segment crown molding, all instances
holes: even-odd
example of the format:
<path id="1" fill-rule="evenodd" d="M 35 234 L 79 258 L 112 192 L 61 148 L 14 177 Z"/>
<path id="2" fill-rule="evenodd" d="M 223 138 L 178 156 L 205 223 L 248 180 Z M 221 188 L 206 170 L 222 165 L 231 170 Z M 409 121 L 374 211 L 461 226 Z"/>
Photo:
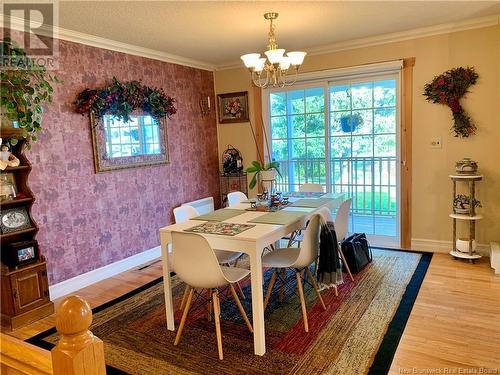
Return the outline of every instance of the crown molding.
<path id="1" fill-rule="evenodd" d="M 500 14 L 488 16 L 415 29 L 340 42 L 306 49 L 310 56 L 337 52 L 354 49 L 361 48 L 438 35 L 498 25 L 500 24 Z M 54 35 L 58 39 L 110 50 L 176 64 L 187 66 L 210 71 L 244 68 L 240 61 L 217 65 L 155 50 L 96 36 L 67 29 L 56 26 L 52 28 L 45 26 L 40 29 L 42 33 L 46 32 L 50 36 Z M 24 19 L 16 17 L 8 17 L 0 14 L 0 21 L 3 25 L 4 18 L 10 19 L 12 30 L 24 31 Z"/>
<path id="2" fill-rule="evenodd" d="M 376 36 L 356 39 L 305 49 L 309 56 L 312 56 L 368 47 L 414 39 L 422 38 L 437 35 L 493 26 L 500 24 L 500 14 L 488 16 L 460 21 L 413 29 L 399 32 L 384 34 Z M 240 61 L 236 62 L 237 61 L 215 66 L 217 71 L 239 68 L 245 69 Z"/>
<path id="3" fill-rule="evenodd" d="M 78 43 L 90 46 L 143 57 L 166 62 L 210 71 L 214 71 L 215 67 L 213 64 L 155 50 L 113 40 L 54 26 L 53 27 L 44 25 L 39 30 L 41 35 L 53 36 L 57 39 Z M 5 16 L 0 14 L 0 20 L 2 27 L 4 24 L 4 19 L 10 20 L 11 29 L 19 31 L 24 31 L 24 19 L 17 17 L 13 17 Z"/>

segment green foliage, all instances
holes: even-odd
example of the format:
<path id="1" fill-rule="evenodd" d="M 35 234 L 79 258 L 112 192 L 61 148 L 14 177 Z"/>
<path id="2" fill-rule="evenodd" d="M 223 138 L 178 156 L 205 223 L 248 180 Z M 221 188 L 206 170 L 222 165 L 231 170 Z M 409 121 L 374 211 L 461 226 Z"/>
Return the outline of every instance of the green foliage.
<path id="1" fill-rule="evenodd" d="M 264 164 L 258 161 L 252 161 L 251 165 L 250 166 L 246 168 L 246 172 L 249 173 L 254 173 L 254 174 L 249 185 L 250 189 L 252 189 L 256 186 L 258 174 L 262 171 L 271 170 L 271 169 L 275 169 L 277 173 L 281 176 L 280 169 L 280 165 L 278 162 L 274 161 L 267 163 Z"/>
<path id="2" fill-rule="evenodd" d="M 2 57 L 0 72 L 0 107 L 2 111 L 2 115 L 11 121 L 16 122 L 23 131 L 22 136 L 28 140 L 27 145 L 28 149 L 32 148 L 29 141 L 37 141 L 36 134 L 41 131 L 41 127 L 44 104 L 52 102 L 53 96 L 53 88 L 50 83 L 62 83 L 57 77 L 48 73 L 44 67 L 36 63 L 33 59 L 26 55 L 26 52 L 9 39 L 5 38 L 0 45 L 0 53 Z M 13 138 L 9 141 L 13 145 L 17 144 L 18 140 Z"/>

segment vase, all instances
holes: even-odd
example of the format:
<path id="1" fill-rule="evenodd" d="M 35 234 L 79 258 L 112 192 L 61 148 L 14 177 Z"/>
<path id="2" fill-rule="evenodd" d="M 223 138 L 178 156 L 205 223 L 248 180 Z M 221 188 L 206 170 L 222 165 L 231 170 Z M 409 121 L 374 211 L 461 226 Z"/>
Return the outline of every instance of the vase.
<path id="1" fill-rule="evenodd" d="M 276 170 L 274 169 L 271 169 L 267 170 L 261 170 L 259 176 L 260 180 L 263 190 L 263 191 L 272 192 L 276 174 Z"/>
<path id="2" fill-rule="evenodd" d="M 469 253 L 469 239 L 467 238 L 460 238 L 456 240 L 456 249 L 461 252 L 465 253 Z M 477 246 L 477 244 L 475 240 L 472 240 L 472 252 L 474 252 Z"/>
<path id="3" fill-rule="evenodd" d="M 470 212 L 470 207 L 464 208 L 459 208 L 455 207 L 454 210 L 456 214 L 469 214 Z"/>
<path id="4" fill-rule="evenodd" d="M 477 171 L 478 167 L 477 162 L 476 162 L 469 158 L 464 158 L 461 160 L 457 161 L 455 166 L 455 170 L 457 174 L 474 175 Z"/>

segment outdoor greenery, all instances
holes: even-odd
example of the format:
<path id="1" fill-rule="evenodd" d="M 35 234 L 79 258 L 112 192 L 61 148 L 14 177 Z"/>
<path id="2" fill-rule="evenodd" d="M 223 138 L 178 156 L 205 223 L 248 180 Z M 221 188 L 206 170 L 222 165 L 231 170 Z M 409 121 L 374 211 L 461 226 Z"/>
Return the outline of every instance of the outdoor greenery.
<path id="1" fill-rule="evenodd" d="M 45 67 L 39 65 L 31 58 L 27 55 L 25 51 L 9 39 L 5 38 L 0 45 L 0 52 L 2 59 L 0 73 L 0 103 L 2 122 L 6 119 L 19 126 L 22 130 L 22 136 L 28 140 L 26 148 L 30 149 L 31 145 L 29 141 L 37 141 L 37 133 L 41 131 L 41 127 L 43 111 L 43 106 L 48 103 L 52 102 L 53 88 L 50 83 L 61 83 L 56 76 L 46 71 Z M 18 139 L 14 137 L 9 142 L 13 145 L 17 144 Z"/>
<path id="2" fill-rule="evenodd" d="M 396 156 L 396 94 L 394 81 L 377 81 L 347 86 L 332 86 L 329 91 L 330 111 L 330 158 L 342 158 L 384 156 Z M 271 124 L 271 144 L 273 160 L 282 161 L 325 159 L 325 140 L 324 95 L 322 87 L 274 93 L 270 94 Z M 351 133 L 342 132 L 340 122 L 341 116 L 354 115 L 362 117 L 363 123 Z M 309 182 L 318 172 L 305 167 L 304 163 L 295 163 L 294 178 Z M 325 172 L 323 164 L 321 176 Z"/>

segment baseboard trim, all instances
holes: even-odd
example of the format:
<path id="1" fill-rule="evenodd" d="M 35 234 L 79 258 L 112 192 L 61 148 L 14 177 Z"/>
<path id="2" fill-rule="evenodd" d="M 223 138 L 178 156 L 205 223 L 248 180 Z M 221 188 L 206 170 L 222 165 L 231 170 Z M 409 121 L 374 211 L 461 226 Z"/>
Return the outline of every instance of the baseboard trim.
<path id="1" fill-rule="evenodd" d="M 452 248 L 452 241 L 443 241 L 427 239 L 412 238 L 411 243 L 411 249 L 419 251 L 439 253 L 449 253 Z M 477 253 L 484 256 L 490 256 L 490 245 L 486 244 L 478 244 L 476 250 Z"/>
<path id="2" fill-rule="evenodd" d="M 123 272 L 160 257 L 161 255 L 161 247 L 156 247 L 102 267 L 50 286 L 49 289 L 51 300 L 53 300 L 76 291 L 90 285 Z"/>

